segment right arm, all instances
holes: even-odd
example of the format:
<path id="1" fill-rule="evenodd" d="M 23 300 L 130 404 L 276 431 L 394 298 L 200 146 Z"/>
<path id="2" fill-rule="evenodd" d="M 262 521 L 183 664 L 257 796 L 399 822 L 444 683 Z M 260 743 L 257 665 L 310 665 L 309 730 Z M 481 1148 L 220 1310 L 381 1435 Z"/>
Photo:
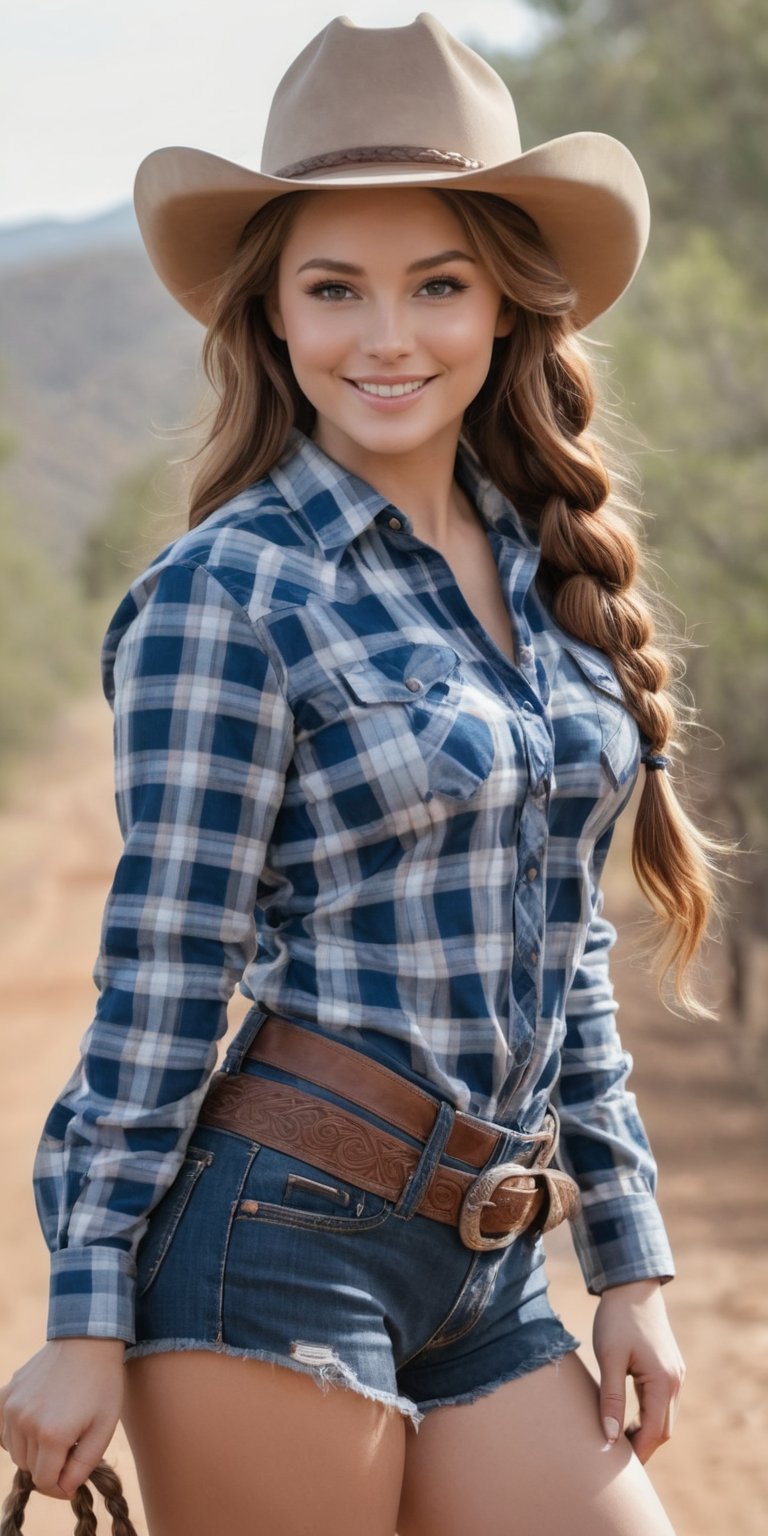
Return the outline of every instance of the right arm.
<path id="1" fill-rule="evenodd" d="M 93 975 L 100 992 L 93 1021 L 80 1042 L 80 1060 L 48 1113 L 35 1157 L 33 1179 L 38 1217 L 52 1258 L 47 1340 L 76 1342 L 91 1358 L 122 1362 L 123 1344 L 133 1342 L 136 1253 L 150 1213 L 177 1174 L 216 1060 L 216 1043 L 227 1029 L 227 1003 L 256 948 L 254 911 L 257 889 L 293 749 L 293 719 L 256 624 L 209 570 L 173 563 L 161 569 L 151 594 L 120 640 L 115 663 L 114 728 L 116 809 L 125 844 L 104 909 L 99 951 Z M 62 1363 L 74 1353 L 48 1344 L 23 1371 L 46 1355 Z M 8 1388 L 0 1389 L 9 1438 Z M 78 1391 L 83 1421 L 89 1413 Z M 93 1341 L 112 1341 L 103 1351 Z"/>

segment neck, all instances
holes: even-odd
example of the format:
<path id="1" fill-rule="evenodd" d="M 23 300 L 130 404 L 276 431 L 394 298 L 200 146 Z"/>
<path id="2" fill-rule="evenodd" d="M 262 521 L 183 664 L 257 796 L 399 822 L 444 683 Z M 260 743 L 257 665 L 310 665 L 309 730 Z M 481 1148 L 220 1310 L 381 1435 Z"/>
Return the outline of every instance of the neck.
<path id="1" fill-rule="evenodd" d="M 416 537 L 437 549 L 446 549 L 468 525 L 477 523 L 478 516 L 466 494 L 455 479 L 455 465 L 459 431 L 453 424 L 441 434 L 407 453 L 390 454 L 368 450 L 328 422 L 316 423 L 311 437 L 318 447 L 346 469 L 365 481 L 410 518 Z"/>

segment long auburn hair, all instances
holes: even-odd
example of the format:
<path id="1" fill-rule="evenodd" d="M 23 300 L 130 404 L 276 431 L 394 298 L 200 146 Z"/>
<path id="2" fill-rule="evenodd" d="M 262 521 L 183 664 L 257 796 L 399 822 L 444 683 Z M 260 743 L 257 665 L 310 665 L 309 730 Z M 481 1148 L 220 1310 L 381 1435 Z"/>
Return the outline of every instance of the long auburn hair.
<path id="1" fill-rule="evenodd" d="M 687 750 L 681 728 L 694 711 L 681 695 L 675 673 L 676 644 L 670 631 L 660 644 L 662 601 L 647 581 L 642 548 L 633 529 L 640 511 L 631 494 L 632 477 L 605 438 L 587 429 L 598 404 L 598 377 L 573 318 L 578 297 L 543 241 L 533 220 L 514 204 L 496 194 L 432 188 L 453 211 L 499 289 L 516 310 L 512 334 L 495 339 L 487 380 L 464 414 L 463 433 L 492 481 L 538 531 L 541 555 L 536 584 L 557 623 L 575 637 L 600 649 L 611 659 L 628 707 L 656 753 Z M 271 330 L 263 299 L 277 284 L 279 255 L 302 202 L 318 193 L 304 190 L 272 199 L 247 223 L 232 261 L 216 284 L 202 350 L 202 366 L 218 400 L 206 439 L 186 463 L 203 458 L 189 484 L 189 528 L 196 527 L 225 502 L 268 472 L 281 456 L 293 426 L 311 436 L 317 412 L 296 383 L 285 342 Z M 671 977 L 676 1001 L 698 1017 L 717 1017 L 695 994 L 689 972 L 713 913 L 722 911 L 717 889 L 718 857 L 735 849 L 702 831 L 684 808 L 667 771 L 647 770 L 633 829 L 631 868 L 657 919 L 653 935 L 658 989 Z"/>

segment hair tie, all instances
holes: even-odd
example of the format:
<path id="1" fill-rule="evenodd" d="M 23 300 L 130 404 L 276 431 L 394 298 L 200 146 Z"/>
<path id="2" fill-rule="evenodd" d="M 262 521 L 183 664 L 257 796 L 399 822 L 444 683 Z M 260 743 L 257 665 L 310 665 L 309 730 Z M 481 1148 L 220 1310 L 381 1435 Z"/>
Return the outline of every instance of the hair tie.
<path id="1" fill-rule="evenodd" d="M 657 770 L 666 769 L 672 760 L 669 757 L 662 754 L 647 753 L 641 757 L 641 761 L 645 766 L 647 770 Z"/>

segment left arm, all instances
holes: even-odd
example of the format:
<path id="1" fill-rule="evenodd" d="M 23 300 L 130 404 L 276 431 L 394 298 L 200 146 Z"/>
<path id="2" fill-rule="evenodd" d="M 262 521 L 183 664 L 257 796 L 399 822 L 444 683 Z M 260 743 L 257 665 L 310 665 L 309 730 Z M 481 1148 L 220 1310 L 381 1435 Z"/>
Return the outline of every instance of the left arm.
<path id="1" fill-rule="evenodd" d="M 574 1244 L 589 1293 L 601 1297 L 595 1317 L 593 1342 L 601 1373 L 601 1416 L 617 1423 L 615 1439 L 623 1425 L 626 1375 L 633 1375 L 641 1408 L 641 1426 L 630 1429 L 637 1454 L 644 1461 L 670 1433 L 674 1400 L 681 1386 L 684 1367 L 668 1322 L 660 1288 L 675 1276 L 675 1265 L 656 1197 L 657 1167 L 633 1093 L 625 1087 L 634 1059 L 622 1046 L 615 1020 L 617 1006 L 609 969 L 609 957 L 617 931 L 602 915 L 604 898 L 600 881 L 616 821 L 596 841 L 590 866 L 590 910 L 585 947 L 568 992 L 561 1072 L 552 1097 L 561 1119 L 560 1164 L 579 1183 L 583 1208 L 571 1221 Z"/>

